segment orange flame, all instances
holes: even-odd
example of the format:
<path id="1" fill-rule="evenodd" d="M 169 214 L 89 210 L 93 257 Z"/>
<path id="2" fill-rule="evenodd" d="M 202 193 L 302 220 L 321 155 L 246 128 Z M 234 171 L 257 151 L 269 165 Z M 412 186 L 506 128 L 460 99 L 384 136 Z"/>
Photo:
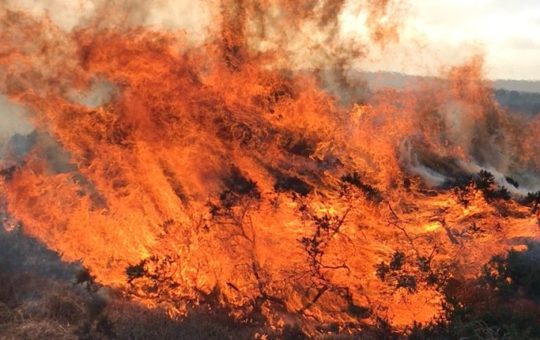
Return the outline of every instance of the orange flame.
<path id="1" fill-rule="evenodd" d="M 91 24 L 66 34 L 48 20 L 39 20 L 23 13 L 5 11 L 2 15 L 0 62 L 1 91 L 33 110 L 32 119 L 43 135 L 49 134 L 70 157 L 62 167 L 51 160 L 47 146 L 38 143 L 15 172 L 1 183 L 10 213 L 23 223 L 25 231 L 60 253 L 66 261 L 80 261 L 104 284 L 117 287 L 150 307 L 166 307 L 172 315 L 186 314 L 191 303 L 218 303 L 229 307 L 238 319 L 261 314 L 270 325 L 279 326 L 299 322 L 307 332 L 316 332 L 317 325 L 332 323 L 351 330 L 384 318 L 399 327 L 440 317 L 442 298 L 439 284 L 451 277 L 474 277 L 491 256 L 538 237 L 537 217 L 516 201 L 488 198 L 478 184 L 433 189 L 447 173 L 477 173 L 483 163 L 508 172 L 540 167 L 536 144 L 523 136 L 525 130 L 533 137 L 539 123 L 527 124 L 524 118 L 510 116 L 493 101 L 488 84 L 482 79 L 481 60 L 448 71 L 447 81 L 427 84 L 419 90 L 379 91 L 363 104 L 343 105 L 319 86 L 320 78 L 291 66 L 307 53 L 297 48 L 299 42 L 309 41 L 313 65 L 344 66 L 347 60 L 364 55 L 366 46 L 342 46 L 332 39 L 344 1 L 227 1 L 221 4 L 219 37 L 212 34 L 204 44 L 192 47 L 180 34 L 141 28 L 111 29 Z M 397 25 L 386 17 L 389 0 L 366 2 L 373 40 L 384 43 L 397 38 Z M 74 99 L 74 91 L 85 92 L 105 82 L 113 85 L 109 99 L 93 107 Z M 304 37 L 304 29 L 317 26 L 320 37 Z M 276 27 L 271 31 L 268 22 L 288 26 L 289 34 Z M 445 168 L 433 175 L 428 166 Z M 511 161 L 501 155 L 516 155 Z"/>

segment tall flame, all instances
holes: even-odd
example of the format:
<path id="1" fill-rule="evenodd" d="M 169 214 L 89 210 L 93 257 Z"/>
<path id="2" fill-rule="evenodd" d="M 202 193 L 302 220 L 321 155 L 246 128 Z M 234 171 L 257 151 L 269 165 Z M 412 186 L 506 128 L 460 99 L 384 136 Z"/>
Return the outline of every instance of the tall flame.
<path id="1" fill-rule="evenodd" d="M 351 330 L 384 319 L 399 327 L 440 317 L 442 309 L 441 283 L 453 278 L 474 277 L 490 257 L 538 237 L 538 219 L 528 206 L 506 198 L 523 194 L 516 188 L 512 193 L 497 188 L 497 182 L 482 168 L 498 174 L 536 172 L 540 167 L 539 149 L 532 141 L 540 122 L 507 113 L 494 102 L 479 59 L 448 71 L 446 80 L 424 84 L 420 89 L 379 91 L 363 102 L 344 104 L 320 87 L 323 75 L 303 68 L 329 66 L 338 80 L 350 61 L 366 54 L 370 45 L 335 40 L 345 1 L 244 1 L 225 1 L 216 5 L 217 28 L 210 28 L 204 44 L 191 44 L 184 35 L 150 28 L 109 26 L 102 24 L 119 13 L 107 6 L 95 19 L 67 33 L 48 20 L 5 9 L 1 15 L 0 90 L 30 109 L 41 140 L 1 185 L 11 214 L 22 222 L 25 231 L 60 253 L 66 261 L 81 261 L 102 284 L 116 287 L 150 307 L 165 307 L 173 315 L 183 315 L 192 303 L 217 303 L 230 308 L 231 314 L 243 320 L 260 316 L 275 327 L 299 322 L 307 332 L 315 332 L 321 324 L 335 324 Z M 388 17 L 394 3 L 387 0 L 368 0 L 357 10 L 365 12 L 373 44 L 397 40 L 397 20 Z M 96 105 L 90 105 L 77 94 L 105 88 L 106 97 Z M 66 158 L 50 156 L 60 150 Z"/>

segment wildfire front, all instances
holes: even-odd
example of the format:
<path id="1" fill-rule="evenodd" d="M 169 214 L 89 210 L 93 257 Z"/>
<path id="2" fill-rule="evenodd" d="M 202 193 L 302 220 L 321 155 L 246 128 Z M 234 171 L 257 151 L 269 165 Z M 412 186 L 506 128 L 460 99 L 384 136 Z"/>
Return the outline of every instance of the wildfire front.
<path id="1" fill-rule="evenodd" d="M 277 338 L 349 336 L 366 338 L 433 336 L 465 306 L 489 298 L 484 309 L 496 308 L 502 290 L 514 292 L 503 306 L 537 322 L 540 308 L 514 270 L 534 252 L 539 232 L 539 116 L 511 113 L 495 101 L 490 82 L 484 79 L 481 57 L 448 69 L 439 79 L 423 79 L 413 88 L 372 90 L 348 73 L 355 62 L 399 39 L 403 12 L 401 3 L 387 0 L 345 1 L 221 1 L 201 3 L 209 23 L 203 27 L 175 30 L 143 21 L 155 6 L 136 1 L 92 1 L 92 12 L 68 30 L 48 15 L 39 16 L 26 9 L 0 3 L 0 91 L 11 104 L 23 107 L 34 132 L 12 136 L 2 149 L 0 190 L 6 234 L 23 232 L 60 255 L 64 263 L 78 263 L 83 271 L 73 289 L 100 296 L 99 303 L 166 313 L 160 327 L 172 322 L 179 325 L 200 313 L 232 323 L 215 337 Z M 141 336 L 123 334 L 117 311 L 102 306 L 87 322 L 71 321 L 66 332 L 104 338 L 207 338 L 212 334 L 151 333 Z M 342 15 L 350 10 L 364 20 L 366 34 L 361 40 L 340 37 Z"/>

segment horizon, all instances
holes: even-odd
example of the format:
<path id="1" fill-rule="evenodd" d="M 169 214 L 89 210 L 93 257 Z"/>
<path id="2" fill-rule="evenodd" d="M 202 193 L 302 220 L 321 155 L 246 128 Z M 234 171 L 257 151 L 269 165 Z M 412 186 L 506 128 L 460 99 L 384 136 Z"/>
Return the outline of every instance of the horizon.
<path id="1" fill-rule="evenodd" d="M 409 77 L 432 78 L 441 78 L 441 76 L 435 75 L 423 75 L 419 73 L 410 73 L 399 71 L 380 69 L 374 70 L 361 70 L 361 72 L 370 73 L 380 73 L 397 74 Z M 504 81 L 520 82 L 527 83 L 540 83 L 540 79 L 529 79 L 507 78 L 491 78 L 487 77 L 486 79 L 493 82 Z"/>
<path id="2" fill-rule="evenodd" d="M 436 76 L 449 65 L 457 65 L 477 56 L 483 57 L 485 74 L 488 79 L 540 81 L 540 6 L 530 0 L 521 0 L 509 3 L 501 0 L 484 0 L 472 2 L 461 0 L 443 0 L 435 2 L 427 0 L 411 0 L 400 3 L 402 7 L 393 10 L 404 17 L 399 42 L 395 44 L 389 44 L 372 55 L 366 66 L 371 70 L 380 70 L 425 76 Z M 351 14 L 345 16 L 343 22 L 345 32 L 352 35 L 361 33 L 360 19 Z"/>

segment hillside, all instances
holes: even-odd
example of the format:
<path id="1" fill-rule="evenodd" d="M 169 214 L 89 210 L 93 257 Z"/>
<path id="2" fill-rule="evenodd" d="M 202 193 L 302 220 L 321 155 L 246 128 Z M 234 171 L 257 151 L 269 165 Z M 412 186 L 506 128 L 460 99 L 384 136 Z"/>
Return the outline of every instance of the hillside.
<path id="1" fill-rule="evenodd" d="M 540 81 L 512 80 L 495 80 L 493 83 L 494 93 L 495 97 L 499 103 L 512 111 L 528 114 L 535 114 L 540 112 Z M 359 72 L 348 74 L 352 78 L 362 78 L 366 80 L 369 87 L 373 90 L 389 87 L 398 89 L 417 85 L 419 81 L 428 80 L 435 80 L 435 78 L 429 77 L 422 77 L 393 72 Z"/>

